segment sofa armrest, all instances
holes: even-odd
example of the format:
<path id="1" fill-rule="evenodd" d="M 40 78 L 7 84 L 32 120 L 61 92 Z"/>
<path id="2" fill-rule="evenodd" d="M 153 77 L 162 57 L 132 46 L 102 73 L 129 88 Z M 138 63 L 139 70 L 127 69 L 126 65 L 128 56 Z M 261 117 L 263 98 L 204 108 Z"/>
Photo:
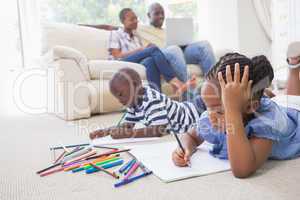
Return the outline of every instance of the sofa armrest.
<path id="1" fill-rule="evenodd" d="M 90 92 L 88 82 L 77 66 L 77 63 L 72 59 L 60 59 L 55 61 L 55 65 L 54 72 L 55 76 L 54 85 L 54 96 L 55 114 L 59 117 L 65 120 L 74 120 L 78 119 L 87 118 L 91 116 L 90 100 Z"/>
<path id="2" fill-rule="evenodd" d="M 75 49 L 69 47 L 61 46 L 55 46 L 52 50 L 52 57 L 53 61 L 62 60 L 60 59 L 67 60 L 65 59 L 72 60 L 76 63 L 75 64 L 71 66 L 70 65 L 68 69 L 66 68 L 65 67 L 64 72 L 66 72 L 66 76 L 68 73 L 72 74 L 73 70 L 80 72 L 86 81 L 90 80 L 91 79 L 90 76 L 88 64 L 88 59 L 79 51 Z"/>

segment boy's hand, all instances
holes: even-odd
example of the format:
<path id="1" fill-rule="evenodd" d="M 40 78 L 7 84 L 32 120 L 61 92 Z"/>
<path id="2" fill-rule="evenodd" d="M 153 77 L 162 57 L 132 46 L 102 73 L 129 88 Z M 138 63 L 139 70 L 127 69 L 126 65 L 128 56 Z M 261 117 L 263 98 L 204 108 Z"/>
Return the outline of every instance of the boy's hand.
<path id="1" fill-rule="evenodd" d="M 90 136 L 90 140 L 91 138 L 92 140 L 96 138 L 103 137 L 109 135 L 109 132 L 108 131 L 104 129 L 99 129 L 101 130 L 98 130 L 91 132 L 89 136 Z"/>
<path id="2" fill-rule="evenodd" d="M 172 159 L 175 165 L 180 166 L 178 167 L 183 167 L 188 166 L 188 165 L 190 162 L 190 158 L 192 154 L 192 153 L 189 149 L 185 149 L 185 153 L 183 153 L 182 149 L 178 148 L 172 153 Z"/>
<path id="3" fill-rule="evenodd" d="M 252 83 L 251 79 L 249 82 L 249 67 L 245 65 L 243 76 L 241 81 L 240 78 L 240 67 L 238 63 L 236 63 L 235 66 L 234 77 L 232 78 L 231 70 L 229 64 L 226 68 L 226 84 L 224 80 L 221 72 L 218 73 L 218 78 L 221 86 L 222 94 L 222 101 L 224 106 L 226 110 L 237 111 L 242 111 L 244 105 L 245 106 L 246 105 L 251 96 L 251 87 Z"/>

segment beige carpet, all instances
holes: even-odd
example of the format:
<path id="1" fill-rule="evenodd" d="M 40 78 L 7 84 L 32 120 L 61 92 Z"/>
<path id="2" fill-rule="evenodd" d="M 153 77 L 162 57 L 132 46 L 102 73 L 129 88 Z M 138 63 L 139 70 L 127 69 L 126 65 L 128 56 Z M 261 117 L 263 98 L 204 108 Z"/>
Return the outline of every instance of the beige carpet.
<path id="1" fill-rule="evenodd" d="M 297 199 L 300 194 L 299 186 L 300 178 L 300 159 L 296 160 L 275 162 L 269 162 L 257 173 L 253 177 L 246 179 L 237 179 L 229 172 L 195 178 L 167 184 L 160 181 L 159 179 L 152 175 L 123 187 L 116 189 L 112 185 L 116 182 L 110 177 L 98 173 L 91 175 L 59 173 L 47 177 L 41 178 L 35 174 L 36 171 L 47 166 L 53 159 L 48 147 L 61 141 L 65 144 L 83 142 L 87 142 L 87 126 L 94 127 L 95 124 L 101 124 L 107 126 L 117 122 L 121 114 L 111 114 L 102 116 L 94 117 L 89 120 L 82 120 L 75 123 L 67 123 L 53 116 L 33 116 L 3 117 L 1 119 L 0 150 L 1 154 L 0 159 L 1 166 L 0 173 L 0 200 L 15 199 L 25 200 L 30 199 L 83 199 L 87 200 L 92 199 L 129 199 L 133 200 L 138 199 L 176 199 L 180 200 L 195 199 L 226 199 L 230 200 L 235 199 L 242 200 L 240 199 L 263 200 L 270 199 L 274 200 L 289 199 Z M 167 140 L 171 138 L 165 138 L 162 140 Z"/>

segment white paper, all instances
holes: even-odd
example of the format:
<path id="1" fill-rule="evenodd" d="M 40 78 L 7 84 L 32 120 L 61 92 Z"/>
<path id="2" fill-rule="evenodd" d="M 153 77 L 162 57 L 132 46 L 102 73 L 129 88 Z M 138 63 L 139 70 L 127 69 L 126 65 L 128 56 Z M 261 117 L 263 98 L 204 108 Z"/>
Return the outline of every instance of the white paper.
<path id="1" fill-rule="evenodd" d="M 135 143 L 141 142 L 154 141 L 160 139 L 159 137 L 155 137 L 141 138 L 130 138 L 118 139 L 114 139 L 109 135 L 104 137 L 92 140 L 92 145 L 96 146 L 97 145 L 109 145 L 118 144 Z"/>
<path id="2" fill-rule="evenodd" d="M 148 144 L 136 146 L 130 146 L 131 150 L 130 152 L 150 170 L 158 177 L 165 182 L 170 182 L 183 179 L 215 173 L 230 170 L 230 165 L 228 160 L 221 160 L 210 155 L 209 152 L 210 146 L 206 143 L 200 146 L 196 152 L 193 155 L 191 159 L 191 167 L 179 167 L 175 166 L 173 162 L 171 157 L 173 152 L 177 147 L 177 142 L 165 142 L 167 143 L 152 144 Z"/>

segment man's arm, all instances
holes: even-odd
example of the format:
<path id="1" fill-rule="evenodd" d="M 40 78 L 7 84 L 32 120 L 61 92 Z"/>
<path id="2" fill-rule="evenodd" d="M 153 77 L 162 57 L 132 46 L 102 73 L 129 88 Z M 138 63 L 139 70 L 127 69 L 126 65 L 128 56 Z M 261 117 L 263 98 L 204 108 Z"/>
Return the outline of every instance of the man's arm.
<path id="1" fill-rule="evenodd" d="M 120 27 L 116 26 L 103 24 L 95 25 L 83 24 L 79 24 L 77 25 L 90 27 L 103 30 L 105 30 L 109 31 L 116 30 Z"/>

